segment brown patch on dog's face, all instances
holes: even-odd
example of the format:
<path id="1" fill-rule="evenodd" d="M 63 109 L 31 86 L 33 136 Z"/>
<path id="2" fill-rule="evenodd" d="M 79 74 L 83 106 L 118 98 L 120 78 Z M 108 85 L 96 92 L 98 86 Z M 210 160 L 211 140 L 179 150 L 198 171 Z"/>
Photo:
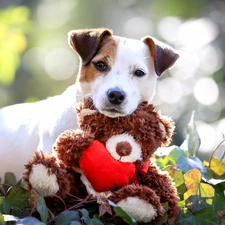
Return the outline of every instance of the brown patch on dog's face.
<path id="1" fill-rule="evenodd" d="M 93 80 L 98 76 L 103 75 L 110 71 L 115 61 L 115 57 L 117 52 L 117 47 L 120 39 L 114 36 L 108 36 L 110 37 L 105 38 L 100 45 L 96 55 L 95 55 L 87 65 L 83 65 L 80 67 L 79 78 L 78 77 L 79 82 L 89 82 Z M 104 64 L 101 64 L 106 66 L 106 68 L 101 70 L 95 65 L 98 63 L 102 63 Z"/>

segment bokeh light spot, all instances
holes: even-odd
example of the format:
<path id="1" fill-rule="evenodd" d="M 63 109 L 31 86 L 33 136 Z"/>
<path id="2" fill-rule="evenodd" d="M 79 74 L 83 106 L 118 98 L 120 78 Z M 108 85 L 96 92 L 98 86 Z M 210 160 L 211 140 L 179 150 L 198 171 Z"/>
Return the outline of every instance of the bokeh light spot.
<path id="1" fill-rule="evenodd" d="M 58 48 L 49 52 L 46 57 L 45 62 L 45 69 L 48 75 L 52 78 L 58 80 L 64 80 L 69 78 L 73 75 L 74 75 L 77 69 L 78 65 L 77 59 L 75 55 L 72 51 L 62 48 Z"/>
<path id="2" fill-rule="evenodd" d="M 179 38 L 181 42 L 184 46 L 188 46 L 190 48 L 198 48 L 203 46 L 211 42 L 217 37 L 219 33 L 218 29 L 216 25 L 213 21 L 208 18 L 200 18 L 202 19 L 193 20 L 183 23 L 179 31 Z"/>
<path id="3" fill-rule="evenodd" d="M 202 121 L 203 122 L 198 121 L 200 122 L 196 122 L 197 129 L 201 140 L 201 144 L 200 149 L 204 152 L 212 152 L 213 148 L 215 147 L 216 135 L 214 126 L 213 126 Z"/>
<path id="4" fill-rule="evenodd" d="M 37 47 L 36 48 L 32 48 L 27 51 L 24 55 L 22 59 L 22 66 L 26 68 L 28 71 L 32 72 L 34 71 L 40 74 L 40 70 L 44 68 L 44 61 L 46 56 L 48 52 L 45 48 Z"/>
<path id="5" fill-rule="evenodd" d="M 125 29 L 126 36 L 139 39 L 152 33 L 153 26 L 151 21 L 146 18 L 138 16 L 137 17 L 133 17 L 126 22 L 124 26 L 124 31 Z M 133 29 L 137 27 L 138 27 L 138 33 L 136 29 Z"/>
<path id="6" fill-rule="evenodd" d="M 170 77 L 171 78 L 166 78 L 159 82 L 158 84 L 158 88 L 157 92 L 159 97 L 163 102 L 170 103 L 175 103 L 179 101 L 183 94 L 182 87 L 182 86 L 179 81 L 175 79 Z"/>
<path id="7" fill-rule="evenodd" d="M 55 29 L 60 27 L 66 23 L 69 19 L 69 12 L 63 7 L 62 6 L 61 1 L 60 1 L 57 3 L 54 2 L 56 1 L 44 1 L 38 6 L 37 13 L 37 18 L 40 24 L 45 27 L 49 29 Z"/>
<path id="8" fill-rule="evenodd" d="M 218 98 L 219 92 L 218 87 L 215 81 L 211 78 L 202 78 L 198 79 L 195 85 L 194 90 L 194 95 L 198 102 L 204 105 L 210 105 L 216 102 Z"/>
<path id="9" fill-rule="evenodd" d="M 163 39 L 164 39 L 169 42 L 173 42 L 177 39 L 178 31 L 181 25 L 182 25 L 182 21 L 178 18 L 174 17 L 163 17 L 165 18 L 161 19 L 158 25 L 158 29 L 159 33 Z"/>

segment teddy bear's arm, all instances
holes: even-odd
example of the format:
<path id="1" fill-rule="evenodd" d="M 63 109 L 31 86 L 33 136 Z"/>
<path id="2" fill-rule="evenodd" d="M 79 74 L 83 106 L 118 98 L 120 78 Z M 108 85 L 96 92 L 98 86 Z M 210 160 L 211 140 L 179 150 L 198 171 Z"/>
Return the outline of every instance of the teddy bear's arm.
<path id="1" fill-rule="evenodd" d="M 65 165 L 70 168 L 75 168 L 79 167 L 79 163 L 78 163 L 83 151 L 88 147 L 91 145 L 94 140 L 94 136 L 91 132 L 87 131 L 83 131 L 79 129 L 75 130 L 67 130 L 59 135 L 55 142 L 53 146 L 53 155 L 54 155 L 61 160 L 62 160 Z"/>
<path id="2" fill-rule="evenodd" d="M 30 189 L 33 188 L 37 190 L 41 195 L 45 196 L 58 194 L 62 197 L 65 197 L 68 192 L 69 192 L 70 186 L 69 178 L 64 164 L 56 158 L 49 153 L 44 153 L 41 151 L 36 151 L 35 154 L 25 166 L 26 171 L 23 175 L 23 179 L 28 185 Z"/>
<path id="3" fill-rule="evenodd" d="M 171 177 L 169 176 L 167 172 L 161 171 L 152 161 L 151 163 L 148 170 L 146 174 L 140 173 L 138 172 L 137 174 L 140 184 L 147 186 L 153 190 L 155 191 L 156 195 L 160 197 L 161 201 L 161 203 L 165 203 L 168 202 L 168 214 L 169 218 L 171 218 L 177 216 L 179 212 L 178 203 L 179 199 L 176 188 L 175 187 Z"/>

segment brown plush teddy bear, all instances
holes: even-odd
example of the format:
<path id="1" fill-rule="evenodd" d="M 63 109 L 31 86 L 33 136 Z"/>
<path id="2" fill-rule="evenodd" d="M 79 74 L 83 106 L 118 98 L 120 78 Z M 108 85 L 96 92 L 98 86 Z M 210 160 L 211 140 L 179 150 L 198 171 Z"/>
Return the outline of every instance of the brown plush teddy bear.
<path id="1" fill-rule="evenodd" d="M 52 154 L 37 152 L 26 166 L 26 171 L 23 178 L 28 183 L 30 187 L 34 188 L 41 194 L 45 196 L 55 194 L 60 196 L 65 199 L 69 193 L 79 197 L 84 197 L 88 194 L 95 196 L 100 195 L 106 197 L 118 205 L 139 222 L 147 223 L 152 222 L 156 225 L 165 213 L 163 206 L 164 203 L 168 203 L 168 220 L 176 217 L 179 212 L 177 204 L 179 199 L 175 188 L 170 177 L 167 173 L 161 171 L 156 165 L 152 156 L 158 147 L 169 145 L 174 128 L 173 122 L 170 118 L 163 116 L 151 105 L 146 102 L 140 103 L 136 111 L 129 115 L 124 117 L 110 118 L 99 113 L 95 108 L 90 98 L 83 100 L 76 108 L 80 130 L 67 130 L 58 137 L 54 145 Z"/>

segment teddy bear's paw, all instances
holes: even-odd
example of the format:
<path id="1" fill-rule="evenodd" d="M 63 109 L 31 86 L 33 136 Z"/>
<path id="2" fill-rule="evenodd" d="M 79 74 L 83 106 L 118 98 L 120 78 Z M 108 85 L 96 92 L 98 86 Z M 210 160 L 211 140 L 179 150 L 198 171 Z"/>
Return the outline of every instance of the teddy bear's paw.
<path id="1" fill-rule="evenodd" d="M 66 168 L 62 161 L 59 160 L 55 157 L 50 154 L 52 153 L 44 153 L 41 151 L 36 151 L 35 154 L 29 161 L 25 166 L 26 171 L 23 175 L 23 179 L 27 184 L 30 188 L 34 188 L 35 189 L 41 194 L 45 196 L 49 195 L 58 194 L 62 197 L 66 196 L 67 194 L 70 190 L 70 186 L 69 179 L 68 177 Z"/>
<path id="2" fill-rule="evenodd" d="M 165 212 L 160 202 L 160 199 L 153 190 L 146 186 L 137 185 L 133 184 L 128 184 L 130 185 L 125 186 L 112 194 L 113 195 L 109 197 L 109 199 L 117 204 L 125 211 L 129 214 L 139 222 L 143 222 L 145 223 L 153 221 L 151 220 L 158 221 L 163 216 Z"/>
<path id="3" fill-rule="evenodd" d="M 137 197 L 129 197 L 127 198 L 122 200 L 117 203 L 117 205 L 139 222 L 143 222 L 145 223 L 149 222 L 153 220 L 157 217 L 157 210 L 153 205 L 149 203 L 144 200 Z"/>
<path id="4" fill-rule="evenodd" d="M 32 166 L 32 170 L 29 177 L 29 181 L 32 187 L 36 189 L 41 195 L 45 196 L 52 195 L 56 194 L 59 190 L 59 184 L 58 184 L 56 175 L 53 173 L 52 173 L 51 169 L 48 168 L 42 164 L 37 164 Z"/>

